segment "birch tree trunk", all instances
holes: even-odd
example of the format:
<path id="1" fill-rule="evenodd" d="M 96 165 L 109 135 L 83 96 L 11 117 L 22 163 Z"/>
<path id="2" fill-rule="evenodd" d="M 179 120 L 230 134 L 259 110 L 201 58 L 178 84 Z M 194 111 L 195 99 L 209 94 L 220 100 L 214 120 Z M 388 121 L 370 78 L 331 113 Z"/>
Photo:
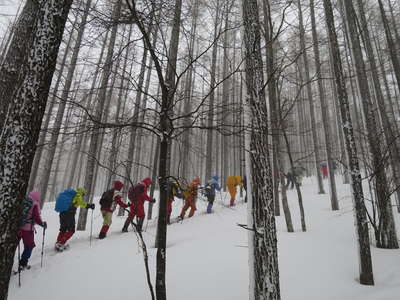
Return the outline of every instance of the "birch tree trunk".
<path id="1" fill-rule="evenodd" d="M 293 227 L 289 207 L 287 201 L 286 188 L 286 184 L 282 184 L 285 180 L 282 178 L 283 170 L 283 160 L 280 151 L 281 143 L 280 145 L 279 124 L 279 114 L 277 94 L 277 83 L 275 73 L 276 73 L 274 44 L 273 35 L 272 20 L 270 12 L 270 5 L 269 1 L 263 1 L 264 23 L 264 34 L 265 38 L 267 55 L 266 60 L 268 79 L 267 77 L 268 85 L 268 95 L 271 114 L 270 113 L 272 138 L 273 144 L 273 168 L 274 200 L 274 206 L 275 216 L 280 216 L 279 188 L 279 184 L 281 181 L 282 202 L 286 201 L 286 203 L 282 203 L 284 211 L 286 223 L 289 232 L 293 232 Z"/>
<path id="2" fill-rule="evenodd" d="M 28 187 L 29 191 L 34 189 L 34 187 L 39 183 L 38 177 L 40 162 L 43 154 L 46 137 L 50 122 L 54 106 L 56 103 L 57 94 L 62 80 L 67 58 L 69 54 L 68 48 L 69 49 L 73 38 L 73 34 L 71 33 L 65 46 L 65 52 L 61 61 L 57 77 L 56 83 L 55 83 L 51 99 L 47 102 L 50 102 L 47 114 L 42 124 L 42 129 L 40 133 L 39 138 L 37 145 L 38 146 L 36 150 L 34 159 L 31 170 L 30 179 Z M 78 20 L 76 19 L 71 28 L 75 28 Z M 41 204 L 42 206 L 45 200 L 41 200 Z"/>
<path id="3" fill-rule="evenodd" d="M 244 31 L 245 65 L 247 93 L 247 100 L 250 107 L 252 122 L 250 145 L 250 157 L 252 204 L 251 215 L 254 233 L 253 239 L 254 277 L 249 279 L 254 282 L 254 300 L 280 300 L 279 274 L 277 250 L 276 231 L 274 212 L 273 186 L 268 145 L 268 116 L 265 98 L 263 67 L 261 49 L 261 31 L 258 6 L 256 0 L 242 1 Z"/>
<path id="4" fill-rule="evenodd" d="M 57 113 L 49 143 L 49 149 L 46 154 L 43 165 L 44 166 L 43 175 L 41 179 L 40 190 L 42 194 L 41 203 L 42 208 L 43 204 L 46 199 L 48 184 L 55 154 L 57 146 L 57 143 L 61 128 L 65 109 L 68 99 L 73 80 L 79 54 L 88 16 L 91 3 L 91 0 L 87 0 L 80 24 L 77 34 L 76 40 L 72 54 L 71 60 L 69 66 L 64 87 L 61 96 L 60 102 Z"/>
<path id="5" fill-rule="evenodd" d="M 355 218 L 356 224 L 356 229 L 359 254 L 360 270 L 360 277 L 359 279 L 361 284 L 370 285 L 374 284 L 371 255 L 369 242 L 368 227 L 362 184 L 361 174 L 357 154 L 357 147 L 356 147 L 348 99 L 339 46 L 338 40 L 335 27 L 332 4 L 330 0 L 323 0 L 326 24 L 328 32 L 329 45 L 331 51 L 333 72 L 335 79 L 343 125 L 342 128 L 346 144 L 346 151 L 348 156 L 352 185 Z"/>
<path id="6" fill-rule="evenodd" d="M 0 142 L 3 146 L 0 151 L 0 200 L 0 299 L 7 299 L 9 282 L 17 243 L 17 233 L 22 207 L 22 202 L 26 192 L 32 162 L 48 95 L 65 24 L 72 0 L 47 0 L 38 2 L 38 8 L 37 21 L 28 57 L 21 73 L 21 85 L 13 94 L 13 104 L 6 120 L 5 125 L 0 137 Z"/>
<path id="7" fill-rule="evenodd" d="M 0 133 L 1 133 L 7 116 L 7 112 L 15 89 L 21 84 L 21 82 L 18 76 L 20 71 L 24 66 L 28 57 L 31 46 L 32 38 L 31 38 L 36 25 L 39 8 L 38 2 L 33 0 L 27 0 L 25 5 L 15 25 L 13 32 L 11 32 L 12 38 L 8 47 L 4 60 L 0 61 L 0 74 L 3 76 L 0 76 Z"/>

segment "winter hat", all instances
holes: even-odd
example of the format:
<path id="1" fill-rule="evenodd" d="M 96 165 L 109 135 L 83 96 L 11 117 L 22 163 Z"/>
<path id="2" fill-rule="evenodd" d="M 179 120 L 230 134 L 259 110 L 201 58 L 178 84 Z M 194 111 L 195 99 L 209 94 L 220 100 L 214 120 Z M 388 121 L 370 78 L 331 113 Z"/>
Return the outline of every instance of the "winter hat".
<path id="1" fill-rule="evenodd" d="M 32 198 L 33 203 L 39 203 L 40 201 L 41 195 L 40 191 L 34 190 L 32 191 L 28 194 L 28 196 L 31 200 Z"/>
<path id="2" fill-rule="evenodd" d="M 148 177 L 146 179 L 145 177 L 142 181 L 147 187 L 152 184 L 152 179 Z"/>
<path id="3" fill-rule="evenodd" d="M 219 176 L 217 175 L 215 175 L 211 178 L 218 182 L 219 180 Z"/>
<path id="4" fill-rule="evenodd" d="M 119 191 L 123 188 L 124 184 L 120 181 L 114 181 L 113 183 L 113 187 L 114 189 Z"/>

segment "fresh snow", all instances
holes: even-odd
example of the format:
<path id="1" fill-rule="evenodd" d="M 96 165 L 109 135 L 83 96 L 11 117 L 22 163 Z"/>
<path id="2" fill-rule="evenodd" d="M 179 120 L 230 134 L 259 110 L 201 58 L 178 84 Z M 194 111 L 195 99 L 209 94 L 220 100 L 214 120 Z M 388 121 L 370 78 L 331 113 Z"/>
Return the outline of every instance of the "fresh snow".
<path id="1" fill-rule="evenodd" d="M 308 232 L 301 232 L 298 204 L 294 190 L 288 192 L 290 206 L 296 233 L 287 233 L 283 215 L 277 218 L 280 279 L 282 300 L 398 300 L 400 293 L 400 250 L 385 250 L 372 247 L 375 287 L 363 286 L 358 283 L 358 257 L 351 198 L 349 185 L 338 184 L 340 211 L 331 212 L 329 195 L 317 195 L 316 179 L 306 179 L 303 188 L 305 212 Z M 50 228 L 46 231 L 44 265 L 40 267 L 42 229 L 37 227 L 36 246 L 30 262 L 32 269 L 21 274 L 22 287 L 18 287 L 18 276 L 13 276 L 10 283 L 9 300 L 46 299 L 66 300 L 79 299 L 151 299 L 146 280 L 142 253 L 138 246 L 138 240 L 132 231 L 123 235 L 120 231 L 125 218 L 115 216 L 108 237 L 104 240 L 96 239 L 102 220 L 98 207 L 94 211 L 93 239 L 91 248 L 89 242 L 91 210 L 89 213 L 87 231 L 75 233 L 70 242 L 71 248 L 62 253 L 56 253 L 53 249 L 59 226 L 58 215 L 53 209 L 54 203 L 48 203 L 42 213 Z M 167 291 L 168 299 L 181 300 L 248 299 L 248 261 L 247 232 L 236 224 L 246 224 L 246 207 L 242 202 L 232 209 L 226 208 L 217 195 L 213 215 L 205 215 L 206 201 L 198 200 L 198 209 L 194 217 L 168 226 L 167 259 Z M 152 281 L 154 286 L 156 250 L 154 246 L 156 219 L 143 224 L 147 229 L 144 235 L 149 251 Z M 178 215 L 183 201 L 176 198 L 172 217 Z M 394 211 L 398 225 L 400 221 L 398 213 Z M 223 201 L 228 204 L 228 194 Z"/>

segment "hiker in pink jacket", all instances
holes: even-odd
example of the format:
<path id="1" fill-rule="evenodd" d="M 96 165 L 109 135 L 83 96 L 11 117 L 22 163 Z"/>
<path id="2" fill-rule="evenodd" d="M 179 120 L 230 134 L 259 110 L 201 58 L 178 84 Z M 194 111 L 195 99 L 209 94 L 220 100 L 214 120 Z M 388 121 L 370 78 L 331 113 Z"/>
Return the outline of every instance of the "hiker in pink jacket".
<path id="1" fill-rule="evenodd" d="M 40 199 L 41 195 L 39 191 L 31 191 L 28 195 L 24 200 L 23 205 L 23 210 L 20 230 L 18 231 L 17 235 L 19 240 L 22 239 L 24 246 L 24 250 L 21 256 L 19 265 L 22 270 L 28 266 L 28 261 L 32 253 L 32 251 L 35 246 L 34 240 L 35 224 L 42 226 L 45 230 L 47 227 L 47 222 L 42 221 L 40 213 Z"/>

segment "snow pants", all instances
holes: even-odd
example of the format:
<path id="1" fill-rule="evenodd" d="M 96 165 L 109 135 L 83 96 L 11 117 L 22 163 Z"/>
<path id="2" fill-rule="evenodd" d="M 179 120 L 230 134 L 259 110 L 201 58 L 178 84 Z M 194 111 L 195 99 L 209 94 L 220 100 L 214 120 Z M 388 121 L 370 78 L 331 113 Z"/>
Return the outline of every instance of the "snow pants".
<path id="1" fill-rule="evenodd" d="M 75 231 L 75 218 L 76 210 L 68 210 L 61 213 L 60 214 L 60 230 L 59 234 L 57 238 L 57 243 L 64 244 L 72 237 Z"/>
<path id="2" fill-rule="evenodd" d="M 24 250 L 21 255 L 20 262 L 20 266 L 24 267 L 27 266 L 29 258 L 30 258 L 34 247 L 35 247 L 34 238 L 34 232 L 32 231 L 21 230 L 17 233 L 18 239 L 19 242 L 22 239 L 24 246 Z"/>
<path id="3" fill-rule="evenodd" d="M 236 186 L 231 185 L 227 185 L 228 191 L 231 197 L 230 202 L 230 206 L 234 206 L 235 205 L 234 201 L 235 202 L 237 191 Z"/>
<path id="4" fill-rule="evenodd" d="M 132 202 L 129 215 L 126 220 L 123 227 L 122 231 L 125 232 L 127 231 L 130 224 L 133 220 L 136 215 L 137 219 L 137 222 L 138 230 L 141 230 L 142 225 L 144 221 L 145 216 L 144 205 L 144 201 L 139 201 L 135 202 Z"/>
<path id="5" fill-rule="evenodd" d="M 190 211 L 188 216 L 191 217 L 193 216 L 197 208 L 196 207 L 195 199 L 190 198 L 190 199 L 185 200 L 185 203 L 182 209 L 180 216 L 183 219 L 185 216 L 186 212 L 190 207 Z"/>
<path id="6" fill-rule="evenodd" d="M 144 205 L 144 201 L 140 201 L 134 202 L 136 201 L 132 202 L 130 209 L 130 212 L 129 217 L 130 217 L 132 221 L 135 216 L 136 216 L 140 219 L 144 219 L 145 217 Z"/>
<path id="7" fill-rule="evenodd" d="M 108 211 L 104 210 L 101 210 L 102 215 L 103 219 L 103 225 L 100 232 L 107 233 L 111 224 L 112 224 L 112 218 L 113 212 Z"/>
<path id="8" fill-rule="evenodd" d="M 207 195 L 208 204 L 207 207 L 207 213 L 212 213 L 212 210 L 213 204 L 215 200 L 215 194 L 213 195 Z"/>

